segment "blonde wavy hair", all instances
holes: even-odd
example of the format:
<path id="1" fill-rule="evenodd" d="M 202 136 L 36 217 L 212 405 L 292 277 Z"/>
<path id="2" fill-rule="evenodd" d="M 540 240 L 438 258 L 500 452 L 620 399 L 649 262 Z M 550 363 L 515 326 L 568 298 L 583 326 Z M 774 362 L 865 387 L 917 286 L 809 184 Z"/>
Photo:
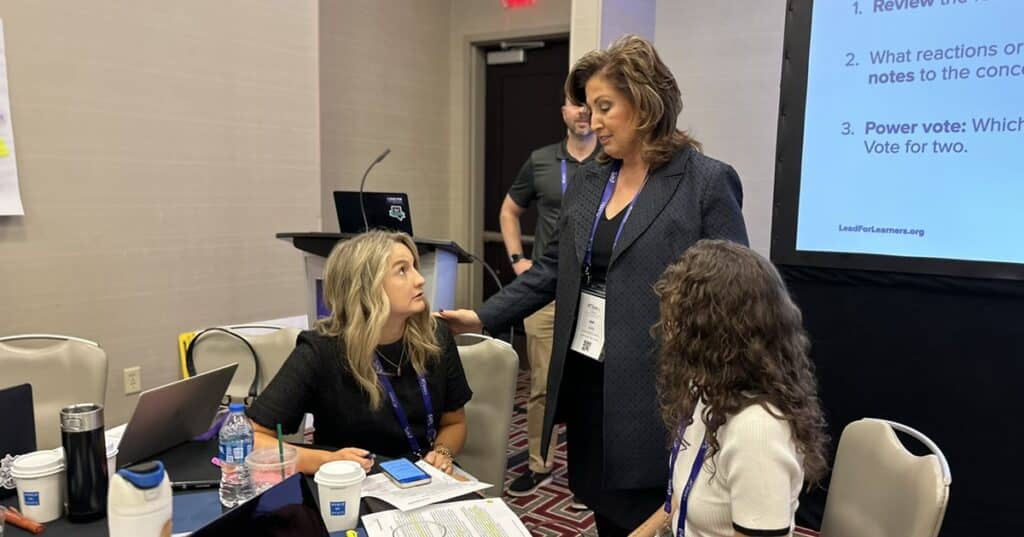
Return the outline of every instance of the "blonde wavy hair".
<path id="1" fill-rule="evenodd" d="M 813 485 L 827 470 L 825 422 L 818 398 L 816 377 L 808 355 L 809 341 L 802 324 L 801 312 L 791 299 L 780 275 L 770 262 L 749 248 L 723 240 L 701 240 L 685 251 L 678 261 L 668 267 L 654 288 L 660 299 L 660 319 L 653 329 L 661 344 L 657 387 L 662 416 L 668 430 L 674 433 L 690 420 L 699 400 L 706 404 L 700 419 L 706 424 L 709 458 L 720 449 L 718 430 L 731 417 L 750 405 L 760 405 L 775 417 L 788 423 L 798 452 L 802 454 L 805 479 Z"/>
<path id="2" fill-rule="evenodd" d="M 618 39 L 605 50 L 595 50 L 586 54 L 576 62 L 566 78 L 564 92 L 575 105 L 586 105 L 585 85 L 592 77 L 599 76 L 607 80 L 626 97 L 638 114 L 636 129 L 640 134 L 642 158 L 653 170 L 669 162 L 678 151 L 690 145 L 700 151 L 702 146 L 687 133 L 676 128 L 677 118 L 683 108 L 681 93 L 674 76 L 661 59 L 651 43 L 636 35 L 627 35 Z M 597 159 L 603 163 L 612 159 L 602 152 Z"/>
<path id="3" fill-rule="evenodd" d="M 397 243 L 407 247 L 412 254 L 415 268 L 419 271 L 420 261 L 416 245 L 408 234 L 376 230 L 364 233 L 336 245 L 326 262 L 323 277 L 323 297 L 332 314 L 316 322 L 314 328 L 320 334 L 338 339 L 340 347 L 356 380 L 369 397 L 371 408 L 378 409 L 385 397 L 374 366 L 375 353 L 384 326 L 390 315 L 390 302 L 382 284 L 388 272 L 392 246 Z M 417 373 L 424 374 L 427 362 L 438 359 L 441 352 L 436 333 L 437 321 L 431 316 L 429 305 L 423 311 L 413 315 L 406 322 L 404 333 L 405 351 Z"/>

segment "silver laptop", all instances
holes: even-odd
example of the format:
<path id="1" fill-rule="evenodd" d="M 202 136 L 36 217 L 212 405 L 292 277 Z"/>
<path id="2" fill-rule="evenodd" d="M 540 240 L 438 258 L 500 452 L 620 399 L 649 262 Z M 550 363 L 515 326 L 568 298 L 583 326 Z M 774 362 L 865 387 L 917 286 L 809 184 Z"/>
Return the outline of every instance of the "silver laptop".
<path id="1" fill-rule="evenodd" d="M 123 467 L 143 460 L 185 442 L 209 429 L 221 401 L 237 368 L 237 362 L 195 376 L 142 392 L 131 418 L 124 431 L 118 448 L 117 461 L 118 467 Z"/>

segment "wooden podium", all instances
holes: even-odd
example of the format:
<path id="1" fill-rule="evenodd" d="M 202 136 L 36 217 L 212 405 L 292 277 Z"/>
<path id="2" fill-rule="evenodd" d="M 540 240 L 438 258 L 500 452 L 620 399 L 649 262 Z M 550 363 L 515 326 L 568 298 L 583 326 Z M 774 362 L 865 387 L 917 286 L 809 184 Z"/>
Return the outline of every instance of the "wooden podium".
<path id="1" fill-rule="evenodd" d="M 453 242 L 413 237 L 420 256 L 420 272 L 426 280 L 425 289 L 425 296 L 432 310 L 445 309 L 455 309 L 455 285 L 457 274 L 457 263 L 471 263 L 472 259 L 469 253 Z M 330 314 L 322 298 L 322 276 L 325 261 L 337 242 L 353 238 L 357 234 L 343 233 L 301 232 L 299 233 L 277 233 L 276 238 L 289 241 L 298 249 L 304 252 L 304 265 L 307 287 L 307 313 L 310 325 L 318 318 Z"/>

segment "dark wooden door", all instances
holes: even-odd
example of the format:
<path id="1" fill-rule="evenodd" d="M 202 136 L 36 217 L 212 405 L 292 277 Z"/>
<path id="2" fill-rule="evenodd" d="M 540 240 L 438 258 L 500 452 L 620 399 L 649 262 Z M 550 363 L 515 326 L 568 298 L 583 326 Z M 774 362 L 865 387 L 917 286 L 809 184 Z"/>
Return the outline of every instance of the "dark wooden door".
<path id="1" fill-rule="evenodd" d="M 486 70 L 485 149 L 485 260 L 498 274 L 503 283 L 511 282 L 516 276 L 508 261 L 500 236 L 499 213 L 502 202 L 523 163 L 534 149 L 556 142 L 565 137 L 566 128 L 561 118 L 564 80 L 568 73 L 568 40 L 545 40 L 545 47 L 526 50 L 526 61 L 520 64 L 488 65 Z M 521 219 L 523 235 L 532 235 L 536 224 L 536 210 L 533 206 Z M 483 295 L 485 299 L 498 290 L 492 279 L 484 277 Z M 530 254 L 529 246 L 524 245 L 525 253 Z"/>

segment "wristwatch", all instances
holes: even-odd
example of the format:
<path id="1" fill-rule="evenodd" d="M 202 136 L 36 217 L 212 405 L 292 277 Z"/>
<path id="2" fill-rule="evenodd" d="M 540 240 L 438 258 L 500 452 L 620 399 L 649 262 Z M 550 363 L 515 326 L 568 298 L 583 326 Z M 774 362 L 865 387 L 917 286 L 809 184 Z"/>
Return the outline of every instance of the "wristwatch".
<path id="1" fill-rule="evenodd" d="M 523 255 L 519 253 L 514 253 L 509 255 L 509 259 L 511 263 L 513 265 L 524 259 Z"/>

